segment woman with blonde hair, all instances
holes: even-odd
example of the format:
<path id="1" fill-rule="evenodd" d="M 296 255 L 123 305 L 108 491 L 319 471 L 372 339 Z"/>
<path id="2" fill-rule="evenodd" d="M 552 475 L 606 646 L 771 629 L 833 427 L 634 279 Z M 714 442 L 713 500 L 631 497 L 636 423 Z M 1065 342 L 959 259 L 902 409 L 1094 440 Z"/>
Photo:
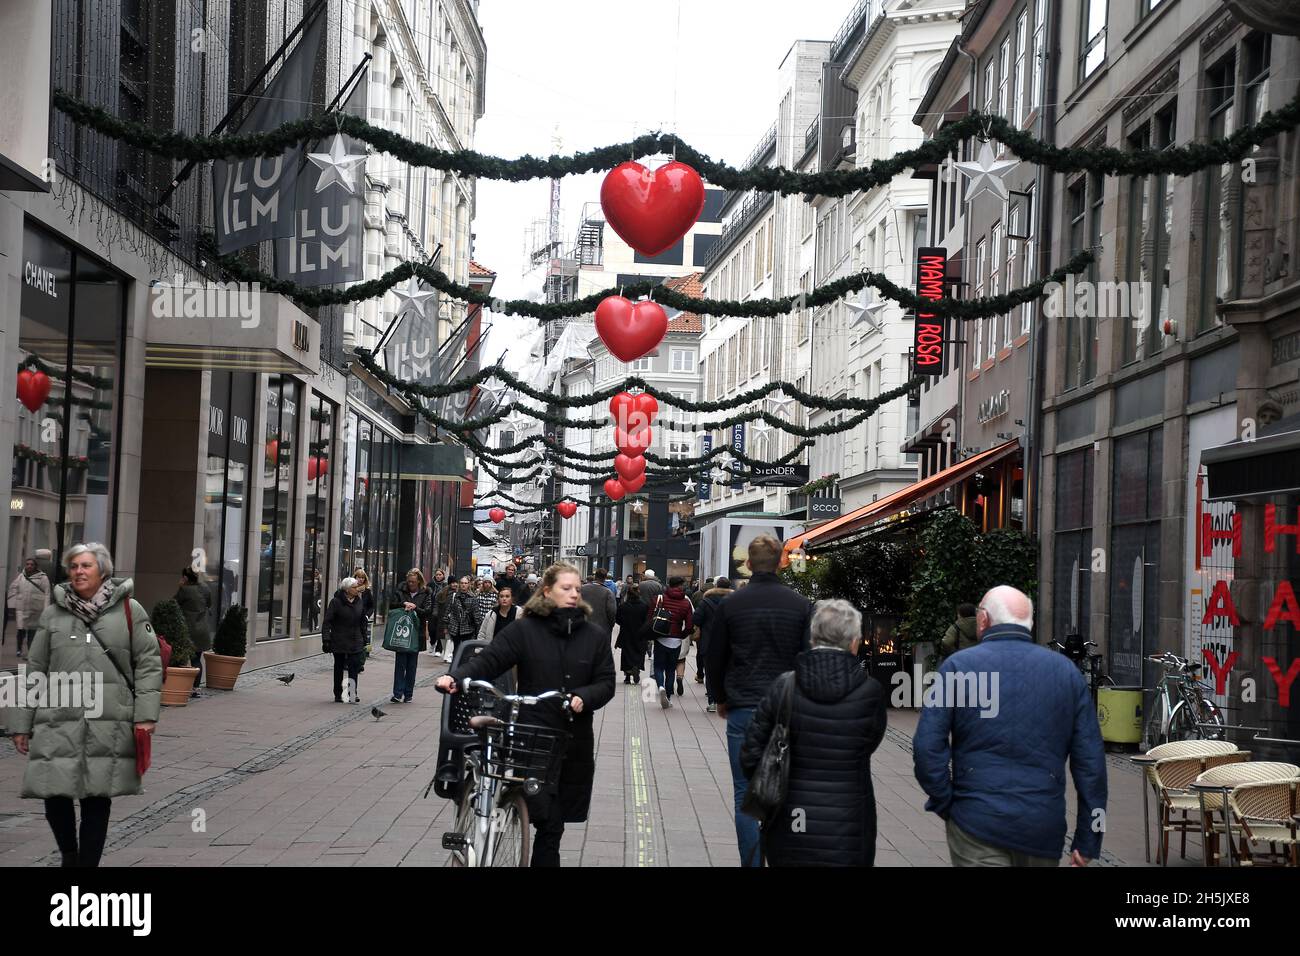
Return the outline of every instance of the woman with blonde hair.
<path id="1" fill-rule="evenodd" d="M 376 605 L 368 573 L 362 568 L 356 567 L 351 576 L 357 583 L 358 595 L 362 612 L 364 616 L 364 639 L 360 662 L 359 672 L 363 672 L 371 643 L 371 631 Z"/>
<path id="2" fill-rule="evenodd" d="M 559 866 L 559 848 L 565 824 L 586 821 L 591 798 L 595 767 L 592 713 L 613 699 L 615 687 L 614 668 L 608 633 L 586 620 L 589 608 L 580 601 L 581 576 L 574 566 L 558 563 L 546 569 L 538 587 L 515 622 L 499 631 L 489 645 L 437 681 L 438 690 L 455 694 L 466 679 L 491 680 L 517 666 L 518 694 L 534 695 L 551 690 L 564 691 L 570 703 L 568 715 L 555 698 L 526 709 L 525 721 L 571 732 L 571 737 L 561 765 L 558 782 L 527 799 L 530 818 L 537 830 L 532 857 L 532 866 Z"/>

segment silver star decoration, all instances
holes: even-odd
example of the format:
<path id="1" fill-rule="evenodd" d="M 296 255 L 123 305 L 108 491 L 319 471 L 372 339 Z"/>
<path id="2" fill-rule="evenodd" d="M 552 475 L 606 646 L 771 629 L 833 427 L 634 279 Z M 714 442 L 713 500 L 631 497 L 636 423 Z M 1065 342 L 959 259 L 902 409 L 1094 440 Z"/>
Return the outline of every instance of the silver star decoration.
<path id="1" fill-rule="evenodd" d="M 990 142 L 986 141 L 981 146 L 977 160 L 955 163 L 956 168 L 970 180 L 970 187 L 965 200 L 968 202 L 985 191 L 991 191 L 1000 199 L 1004 201 L 1008 199 L 1008 190 L 1001 177 L 1019 164 L 1017 160 L 998 160 Z"/>
<path id="2" fill-rule="evenodd" d="M 540 488 L 544 488 L 547 483 L 547 478 L 541 475 L 538 475 L 535 480 L 536 487 Z"/>
<path id="3" fill-rule="evenodd" d="M 541 466 L 541 476 L 546 479 L 551 478 L 555 468 L 549 464 Z"/>
<path id="4" fill-rule="evenodd" d="M 399 316 L 409 310 L 418 314 L 421 319 L 426 318 L 426 310 L 429 299 L 436 297 L 437 293 L 433 290 L 425 291 L 420 290 L 420 280 L 413 275 L 408 281 L 405 290 L 394 287 L 393 292 L 398 300 L 398 308 L 395 314 Z"/>
<path id="5" fill-rule="evenodd" d="M 311 153 L 307 155 L 308 160 L 321 170 L 315 192 L 319 193 L 332 184 L 337 183 L 349 193 L 355 193 L 353 168 L 367 158 L 364 153 L 359 155 L 347 153 L 342 134 L 336 134 L 332 140 L 327 153 Z"/>
<path id="6" fill-rule="evenodd" d="M 782 396 L 779 398 L 770 396 L 766 399 L 773 407 L 773 413 L 785 417 L 787 413 L 785 407 L 794 402 L 793 398 L 786 396 L 779 392 L 775 393 Z"/>
<path id="7" fill-rule="evenodd" d="M 773 428 L 766 420 L 760 418 L 751 423 L 750 428 L 752 433 L 756 436 L 764 435 Z"/>
<path id="8" fill-rule="evenodd" d="M 631 510 L 635 513 L 639 514 L 643 511 L 641 500 L 637 498 L 634 502 Z"/>
<path id="9" fill-rule="evenodd" d="M 683 482 L 684 490 L 689 493 L 696 491 L 697 484 L 693 479 L 689 478 Z"/>
<path id="10" fill-rule="evenodd" d="M 859 302 L 846 300 L 845 304 L 850 313 L 850 325 L 855 326 L 865 319 L 868 325 L 874 329 L 880 329 L 878 314 L 884 307 L 884 302 L 864 291 Z"/>
<path id="11" fill-rule="evenodd" d="M 721 485 L 725 485 L 729 483 L 729 477 L 726 472 L 719 468 L 714 470 L 712 477 L 715 484 Z"/>

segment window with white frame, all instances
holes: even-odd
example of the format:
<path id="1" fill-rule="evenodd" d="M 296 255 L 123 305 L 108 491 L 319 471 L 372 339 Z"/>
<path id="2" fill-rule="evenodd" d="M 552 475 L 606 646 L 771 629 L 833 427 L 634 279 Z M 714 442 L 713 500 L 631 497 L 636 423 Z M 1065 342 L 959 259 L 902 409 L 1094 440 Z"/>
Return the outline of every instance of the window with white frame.
<path id="1" fill-rule="evenodd" d="M 1047 0 L 1035 0 L 1033 47 L 1033 60 L 1029 71 L 1032 78 L 1032 90 L 1030 102 L 1030 110 L 1038 110 L 1042 108 L 1044 64 L 1046 55 L 1045 34 L 1047 11 Z"/>
<path id="2" fill-rule="evenodd" d="M 650 371 L 652 367 L 653 357 L 647 356 L 635 360 L 627 364 L 627 371 L 632 372 L 639 372 Z"/>
<path id="3" fill-rule="evenodd" d="M 1020 234 L 1020 227 L 1022 208 L 1019 204 L 1012 206 L 1009 214 L 1006 244 L 1006 260 L 1005 277 L 1008 290 L 1014 286 L 1018 273 L 1019 241 L 1012 239 L 1011 236 Z M 1018 333 L 1013 320 L 1015 311 L 1014 307 L 1004 314 L 1003 344 L 1007 349 L 1012 346 L 1014 336 Z"/>
<path id="4" fill-rule="evenodd" d="M 1009 36 L 1003 39 L 999 47 L 999 68 L 998 105 L 1003 115 L 1009 119 L 1012 115 L 1012 99 L 1009 89 L 1009 81 L 1011 70 L 1011 37 Z"/>
<path id="5" fill-rule="evenodd" d="M 669 442 L 668 453 L 668 457 L 675 459 L 681 459 L 694 457 L 691 442 L 685 439 L 671 439 Z"/>
<path id="6" fill-rule="evenodd" d="M 1106 53 L 1106 23 L 1108 8 L 1108 0 L 1083 0 L 1081 12 L 1082 17 L 1081 44 L 1079 59 L 1079 81 L 1086 79 L 1104 62 Z"/>
<path id="7" fill-rule="evenodd" d="M 986 243 L 981 237 L 976 243 L 974 261 L 974 298 L 979 298 L 984 295 L 984 266 Z M 978 368 L 982 360 L 981 341 L 983 326 L 983 320 L 977 320 L 970 324 L 973 328 L 974 339 L 971 352 L 973 367 Z"/>
<path id="8" fill-rule="evenodd" d="M 671 371 L 678 373 L 688 373 L 694 371 L 695 367 L 695 351 L 692 349 L 685 349 L 673 348 L 671 351 Z"/>
<path id="9" fill-rule="evenodd" d="M 1033 212 L 1035 195 L 1031 183 L 1028 201 L 1024 204 L 1025 216 L 1025 226 L 1024 233 L 1029 238 L 1025 241 L 1021 259 L 1020 286 L 1026 286 L 1037 279 L 1037 254 Z M 1028 334 L 1031 330 L 1033 315 L 1033 301 L 1021 305 L 1021 335 Z"/>
<path id="10" fill-rule="evenodd" d="M 994 74 L 995 64 L 991 58 L 985 67 L 983 81 L 983 108 L 986 113 L 992 113 L 996 112 L 997 105 L 995 101 L 996 90 L 994 84 Z"/>
<path id="11" fill-rule="evenodd" d="M 1012 80 L 1012 100 L 1008 115 L 1017 126 L 1023 126 L 1026 116 L 1024 86 L 1027 48 L 1028 17 L 1027 10 L 1023 10 L 1017 19 L 1015 31 L 1015 65 Z"/>
<path id="12" fill-rule="evenodd" d="M 999 221 L 992 226 L 989 251 L 990 273 L 988 288 L 990 296 L 995 296 L 1001 293 L 1002 268 L 1005 255 L 1003 245 L 1004 225 Z M 990 360 L 995 357 L 997 348 L 997 328 L 998 320 L 995 315 L 988 319 L 987 356 Z"/>

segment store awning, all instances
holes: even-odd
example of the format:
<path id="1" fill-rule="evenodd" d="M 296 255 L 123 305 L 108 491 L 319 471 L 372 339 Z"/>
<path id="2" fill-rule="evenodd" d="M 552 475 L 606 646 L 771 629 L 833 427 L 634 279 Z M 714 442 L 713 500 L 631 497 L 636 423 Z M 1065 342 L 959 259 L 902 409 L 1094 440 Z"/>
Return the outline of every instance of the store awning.
<path id="1" fill-rule="evenodd" d="M 1018 451 L 1019 439 L 1012 440 L 975 455 L 894 493 L 788 540 L 782 550 L 787 554 L 797 548 L 820 548 L 862 530 L 873 523 L 903 511 L 916 502 L 927 499 L 972 476 L 986 467 Z"/>
<path id="2" fill-rule="evenodd" d="M 1216 501 L 1270 497 L 1276 495 L 1300 492 L 1300 429 L 1243 440 L 1203 450 L 1200 462 L 1206 466 L 1209 488 L 1208 501 Z"/>

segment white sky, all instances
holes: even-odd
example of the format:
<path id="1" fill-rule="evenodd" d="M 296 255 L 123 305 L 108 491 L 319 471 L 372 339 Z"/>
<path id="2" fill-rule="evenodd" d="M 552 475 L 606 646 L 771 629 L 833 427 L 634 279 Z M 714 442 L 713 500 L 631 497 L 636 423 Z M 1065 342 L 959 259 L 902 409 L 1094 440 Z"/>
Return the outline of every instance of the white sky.
<path id="1" fill-rule="evenodd" d="M 499 156 L 564 154 L 623 141 L 656 129 L 674 131 L 705 154 L 738 165 L 777 117 L 777 68 L 796 39 L 831 39 L 854 6 L 854 0 L 659 0 L 649 3 L 610 0 L 482 0 L 478 13 L 487 43 L 486 112 L 477 127 L 475 149 Z M 549 206 L 549 181 L 516 182 L 478 181 L 474 259 L 499 274 L 492 294 L 500 297 L 541 299 L 542 272 L 524 275 L 526 234 L 534 220 L 546 220 Z M 598 201 L 601 173 L 562 180 L 563 242 L 571 243 L 583 202 Z M 493 360 L 535 320 L 492 316 L 486 359 Z M 562 140 L 558 151 L 552 144 L 557 131 Z"/>

